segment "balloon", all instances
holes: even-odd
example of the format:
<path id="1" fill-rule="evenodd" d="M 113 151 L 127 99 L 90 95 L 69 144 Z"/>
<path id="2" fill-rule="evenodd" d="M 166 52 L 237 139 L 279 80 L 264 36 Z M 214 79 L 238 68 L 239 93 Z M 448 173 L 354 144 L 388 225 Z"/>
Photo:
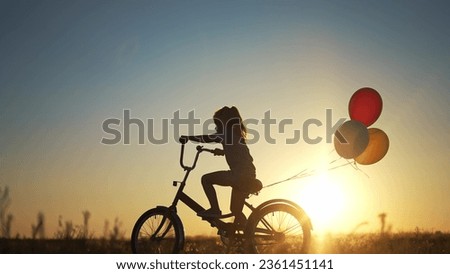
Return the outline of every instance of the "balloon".
<path id="1" fill-rule="evenodd" d="M 382 99 L 379 93 L 375 90 L 369 87 L 365 87 L 358 90 L 353 94 L 349 102 L 348 108 L 350 117 L 352 120 L 356 120 L 361 122 L 368 127 L 374 123 L 379 117 L 381 113 L 383 104 Z"/>
<path id="2" fill-rule="evenodd" d="M 377 162 L 383 158 L 386 154 L 389 148 L 389 141 L 388 137 L 385 132 L 380 129 L 376 128 L 371 128 L 368 130 L 369 136 L 369 143 L 367 147 L 364 152 L 355 158 L 356 162 L 363 165 L 368 165 L 373 164 Z"/>
<path id="3" fill-rule="evenodd" d="M 364 124 L 358 121 L 354 120 L 350 120 L 345 122 L 336 130 L 334 138 L 334 146 L 338 154 L 342 157 L 348 159 L 354 158 L 361 154 L 366 148 L 368 144 L 369 140 L 369 136 L 367 128 Z"/>

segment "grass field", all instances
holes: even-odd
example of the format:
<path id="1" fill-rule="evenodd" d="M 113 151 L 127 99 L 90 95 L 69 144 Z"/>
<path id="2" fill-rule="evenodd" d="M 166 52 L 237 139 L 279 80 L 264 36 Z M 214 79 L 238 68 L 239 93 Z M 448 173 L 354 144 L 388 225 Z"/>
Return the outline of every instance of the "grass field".
<path id="1" fill-rule="evenodd" d="M 319 238 L 314 236 L 310 253 L 331 254 L 450 254 L 450 234 L 437 232 L 435 233 L 417 232 L 393 233 L 385 235 L 375 234 L 333 235 L 329 235 Z M 89 254 L 116 254 L 131 253 L 130 245 L 128 240 L 77 239 L 73 240 L 48 239 L 44 240 L 19 239 L 0 239 L 0 253 L 26 254 L 45 254 L 66 253 Z M 183 253 L 213 254 L 211 253 L 226 253 L 227 250 L 218 237 L 191 237 L 186 239 Z M 288 249 L 285 253 L 289 253 Z"/>

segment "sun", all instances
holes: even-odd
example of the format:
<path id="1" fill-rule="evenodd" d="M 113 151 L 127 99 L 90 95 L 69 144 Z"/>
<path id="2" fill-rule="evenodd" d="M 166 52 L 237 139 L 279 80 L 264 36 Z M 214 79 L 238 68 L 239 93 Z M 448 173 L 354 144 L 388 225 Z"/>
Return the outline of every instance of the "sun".
<path id="1" fill-rule="evenodd" d="M 335 231 L 340 229 L 339 224 L 341 218 L 345 207 L 345 192 L 341 189 L 337 183 L 332 181 L 328 176 L 327 172 L 322 172 L 316 177 L 318 178 L 313 180 L 301 191 L 300 203 L 311 219 L 315 232 L 326 232 Z"/>

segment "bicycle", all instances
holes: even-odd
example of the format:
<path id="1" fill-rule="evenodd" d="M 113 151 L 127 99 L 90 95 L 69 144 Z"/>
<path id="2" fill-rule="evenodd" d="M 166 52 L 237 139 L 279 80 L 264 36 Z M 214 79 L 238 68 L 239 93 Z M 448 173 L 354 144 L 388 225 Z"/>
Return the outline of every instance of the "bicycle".
<path id="1" fill-rule="evenodd" d="M 248 217 L 245 227 L 239 227 L 232 223 L 225 222 L 221 219 L 233 217 L 232 213 L 225 214 L 215 217 L 201 218 L 217 229 L 217 233 L 228 250 L 236 246 L 238 252 L 251 253 L 307 253 L 310 246 L 312 225 L 310 219 L 304 210 L 294 202 L 283 199 L 271 199 L 255 207 L 245 200 L 244 204 L 251 212 Z M 190 173 L 196 166 L 200 153 L 205 152 L 214 153 L 214 150 L 205 148 L 197 145 L 197 152 L 191 166 L 185 166 L 184 161 L 184 144 L 181 145 L 180 164 L 186 173 L 182 181 L 173 181 L 173 186 L 179 186 L 171 206 L 158 206 L 145 212 L 139 217 L 134 226 L 131 237 L 131 247 L 133 253 L 179 253 L 183 251 L 185 237 L 183 224 L 177 213 L 177 205 L 180 201 L 197 213 L 206 210 L 183 191 Z M 246 199 L 253 195 L 259 194 L 263 184 L 259 181 L 260 187 L 243 194 Z"/>

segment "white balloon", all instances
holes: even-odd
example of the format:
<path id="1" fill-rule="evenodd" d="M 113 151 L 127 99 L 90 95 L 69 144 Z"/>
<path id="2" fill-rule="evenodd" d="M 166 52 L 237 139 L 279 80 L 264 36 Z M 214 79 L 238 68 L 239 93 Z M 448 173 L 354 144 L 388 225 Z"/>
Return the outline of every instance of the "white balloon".
<path id="1" fill-rule="evenodd" d="M 336 130 L 334 138 L 334 145 L 337 153 L 342 157 L 348 159 L 352 159 L 363 153 L 368 145 L 369 141 L 369 136 L 367 127 L 362 123 L 358 121 L 354 120 L 349 120 L 344 123 Z"/>

